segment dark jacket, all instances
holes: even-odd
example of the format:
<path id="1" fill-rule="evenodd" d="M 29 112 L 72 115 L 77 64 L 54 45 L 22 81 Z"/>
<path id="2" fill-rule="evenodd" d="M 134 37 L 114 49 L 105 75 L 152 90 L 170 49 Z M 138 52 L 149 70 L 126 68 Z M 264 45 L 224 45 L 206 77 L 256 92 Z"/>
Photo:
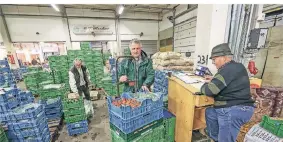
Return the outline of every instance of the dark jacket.
<path id="1" fill-rule="evenodd" d="M 74 75 L 74 76 L 76 83 L 77 88 L 80 87 L 80 75 L 76 67 L 74 65 L 70 70 Z M 89 84 L 86 72 L 87 68 L 86 67 L 82 65 L 81 67 L 83 74 L 84 79 L 86 83 L 85 85 L 88 86 L 88 82 Z"/>
<path id="2" fill-rule="evenodd" d="M 201 88 L 201 92 L 206 95 L 214 98 L 215 102 L 214 105 L 217 109 L 218 108 L 228 107 L 236 105 L 242 105 L 253 106 L 254 102 L 251 97 L 250 90 L 250 83 L 248 74 L 246 68 L 240 63 L 236 63 L 235 61 L 231 61 L 220 68 L 214 77 L 209 83 L 205 83 Z"/>
<path id="3" fill-rule="evenodd" d="M 152 61 L 151 59 L 147 57 L 146 53 L 143 50 L 141 53 L 141 57 L 142 61 L 139 66 L 138 71 L 139 76 L 138 77 L 138 89 L 139 89 L 144 85 L 148 87 L 149 87 L 153 84 L 154 80 L 154 75 L 155 71 L 153 69 L 152 65 Z M 123 60 L 119 65 L 118 72 L 119 78 L 124 75 L 125 75 L 129 78 L 127 79 L 131 81 L 135 80 L 135 72 L 134 63 L 133 59 L 123 59 Z M 134 87 L 128 85 L 130 84 L 126 83 L 125 82 L 124 92 L 134 92 Z"/>

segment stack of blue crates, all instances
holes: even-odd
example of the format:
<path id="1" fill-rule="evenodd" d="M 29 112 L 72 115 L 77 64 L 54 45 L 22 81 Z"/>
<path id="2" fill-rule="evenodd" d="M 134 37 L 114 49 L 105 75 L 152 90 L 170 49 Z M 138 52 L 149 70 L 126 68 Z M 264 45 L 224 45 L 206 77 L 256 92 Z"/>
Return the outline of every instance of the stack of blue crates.
<path id="1" fill-rule="evenodd" d="M 86 133 L 88 130 L 88 121 L 86 120 L 82 120 L 84 121 L 81 121 L 73 123 L 67 123 L 67 128 L 69 136 L 73 136 L 79 134 Z"/>
<path id="2" fill-rule="evenodd" d="M 168 82 L 167 73 L 169 72 L 165 71 L 155 71 L 154 87 L 154 88 L 153 92 L 157 92 L 161 93 L 165 96 L 169 95 L 168 94 Z"/>
<path id="3" fill-rule="evenodd" d="M 45 109 L 45 113 L 48 120 L 49 121 L 54 120 L 58 120 L 58 119 L 60 120 L 63 114 L 63 110 L 61 98 L 59 97 L 57 98 L 44 100 L 40 100 L 39 103 L 43 105 Z"/>
<path id="4" fill-rule="evenodd" d="M 30 103 L 17 108 L 7 115 L 7 120 L 8 118 L 7 125 L 8 129 L 7 134 L 9 141 L 16 142 L 30 142 L 28 141 L 37 142 L 49 142 L 50 140 L 50 133 L 43 105 L 35 103 Z"/>
<path id="5" fill-rule="evenodd" d="M 12 86 L 14 83 L 15 85 L 15 80 L 10 68 L 7 59 L 3 60 L 0 60 L 0 86 L 7 86 L 5 87 Z"/>
<path id="6" fill-rule="evenodd" d="M 11 70 L 16 81 L 21 81 L 23 79 L 23 75 L 20 69 L 13 69 Z"/>
<path id="7" fill-rule="evenodd" d="M 25 105 L 26 104 L 33 103 L 35 98 L 34 97 L 30 91 L 19 91 L 18 96 L 17 94 L 17 98 L 20 103 L 20 105 Z"/>
<path id="8" fill-rule="evenodd" d="M 20 104 L 17 98 L 16 98 L 18 93 L 18 89 L 14 88 L 2 88 L 0 91 L 0 122 L 5 125 L 6 124 L 8 120 L 7 116 L 13 109 L 17 108 Z"/>

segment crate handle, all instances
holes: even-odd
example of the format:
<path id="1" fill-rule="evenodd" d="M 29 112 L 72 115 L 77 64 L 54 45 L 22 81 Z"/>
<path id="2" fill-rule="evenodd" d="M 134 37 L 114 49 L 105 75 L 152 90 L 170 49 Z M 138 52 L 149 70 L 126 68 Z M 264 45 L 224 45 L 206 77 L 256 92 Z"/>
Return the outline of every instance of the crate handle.
<path id="1" fill-rule="evenodd" d="M 26 109 L 26 111 L 30 111 L 36 109 L 33 107 Z"/>
<path id="2" fill-rule="evenodd" d="M 146 113 L 148 114 L 143 115 L 143 117 L 150 115 L 150 113 Z"/>

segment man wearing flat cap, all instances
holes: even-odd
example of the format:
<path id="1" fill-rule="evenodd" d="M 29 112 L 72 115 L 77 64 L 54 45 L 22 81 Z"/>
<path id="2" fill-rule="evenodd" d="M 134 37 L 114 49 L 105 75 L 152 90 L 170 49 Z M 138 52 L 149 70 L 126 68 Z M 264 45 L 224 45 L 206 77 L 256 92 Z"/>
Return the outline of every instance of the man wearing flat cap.
<path id="1" fill-rule="evenodd" d="M 250 86 L 249 77 L 246 69 L 243 65 L 232 60 L 233 55 L 227 43 L 216 45 L 212 50 L 210 58 L 218 70 L 214 77 L 206 77 L 206 82 L 201 88 L 201 94 L 211 97 L 213 97 L 215 101 L 214 106 L 206 109 L 206 122 L 207 126 L 206 131 L 208 135 L 215 141 L 222 142 L 236 142 L 237 136 L 242 125 L 248 122 L 251 118 L 254 112 L 254 102 L 251 97 L 250 90 Z"/>

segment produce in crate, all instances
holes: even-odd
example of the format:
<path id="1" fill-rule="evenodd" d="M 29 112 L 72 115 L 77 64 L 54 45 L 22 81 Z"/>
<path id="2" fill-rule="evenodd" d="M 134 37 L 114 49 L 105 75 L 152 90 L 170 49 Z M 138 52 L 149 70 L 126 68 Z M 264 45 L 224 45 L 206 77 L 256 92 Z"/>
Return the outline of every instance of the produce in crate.
<path id="1" fill-rule="evenodd" d="M 115 100 L 111 103 L 114 105 L 118 107 L 122 106 L 121 105 L 125 106 L 129 106 L 133 108 L 136 108 L 140 106 L 141 104 L 141 103 L 134 99 L 129 99 L 123 98 L 119 100 Z"/>

